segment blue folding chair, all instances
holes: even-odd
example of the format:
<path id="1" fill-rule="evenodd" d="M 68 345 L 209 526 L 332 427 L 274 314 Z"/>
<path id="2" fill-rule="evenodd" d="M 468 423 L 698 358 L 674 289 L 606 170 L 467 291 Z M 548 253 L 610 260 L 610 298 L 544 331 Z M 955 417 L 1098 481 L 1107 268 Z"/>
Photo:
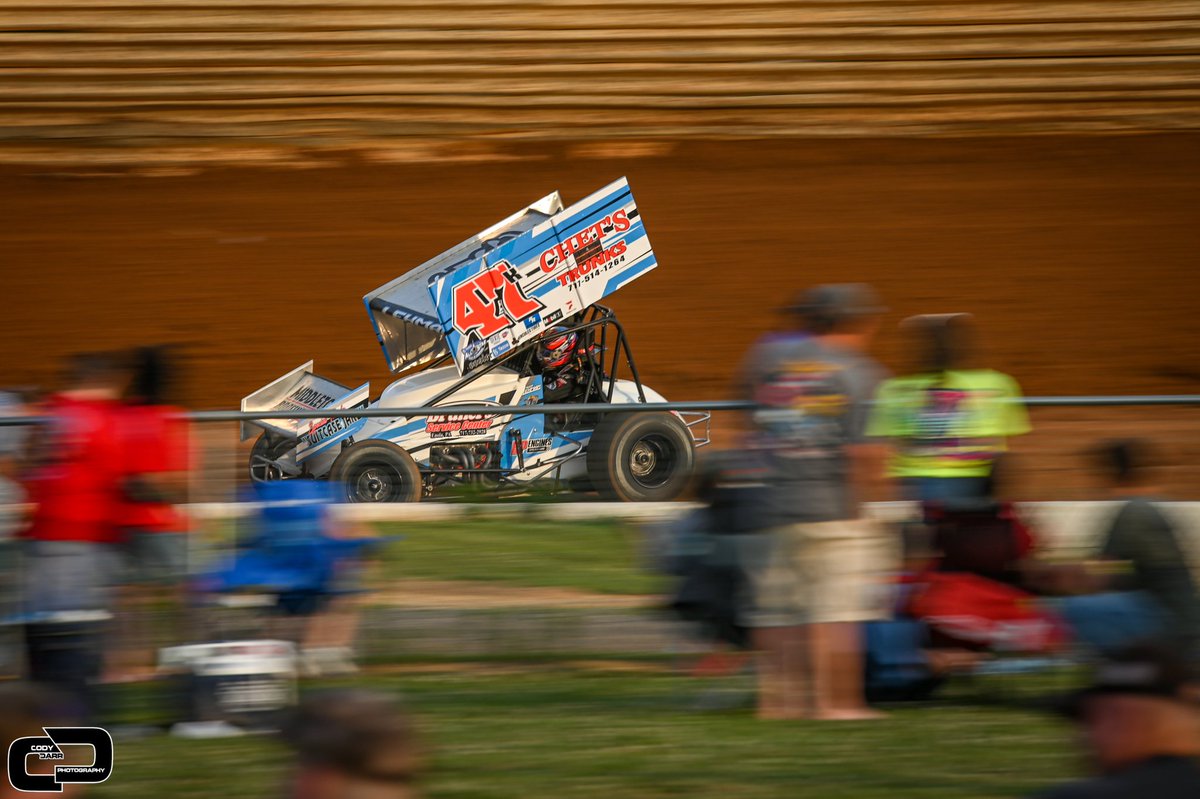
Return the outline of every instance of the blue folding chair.
<path id="1" fill-rule="evenodd" d="M 357 561 L 366 552 L 398 538 L 344 539 L 328 535 L 330 494 L 327 483 L 301 479 L 255 483 L 255 498 L 260 508 L 253 533 L 239 543 L 238 550 L 200 578 L 198 588 L 203 592 L 219 594 L 250 592 L 274 595 L 279 609 L 290 615 L 308 615 L 318 610 L 335 596 L 362 592 L 362 587 L 345 579 L 346 565 Z"/>

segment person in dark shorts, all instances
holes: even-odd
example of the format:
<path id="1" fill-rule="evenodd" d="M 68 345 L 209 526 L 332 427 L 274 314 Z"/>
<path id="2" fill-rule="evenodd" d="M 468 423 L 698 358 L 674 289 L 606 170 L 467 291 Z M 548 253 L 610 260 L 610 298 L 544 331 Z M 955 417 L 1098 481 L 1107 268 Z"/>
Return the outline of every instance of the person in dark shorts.
<path id="1" fill-rule="evenodd" d="M 111 593 L 119 560 L 116 509 L 119 497 L 119 444 L 114 431 L 122 373 L 118 357 L 94 353 L 75 357 L 71 362 L 66 389 L 52 396 L 38 412 L 50 421 L 34 432 L 25 485 L 35 507 L 29 527 L 24 532 L 24 616 L 30 679 L 68 692 L 81 703 L 81 712 L 86 714 L 93 702 L 91 685 L 100 674 L 107 622 L 111 617 Z"/>
<path id="2" fill-rule="evenodd" d="M 1096 777 L 1067 784 L 1036 794 L 1033 799 L 1193 799 L 1200 796 L 1200 682 L 1194 669 L 1167 648 L 1154 645 L 1134 645 L 1098 666 L 1092 685 L 1066 699 L 1060 710 L 1080 725 Z"/>
<path id="3" fill-rule="evenodd" d="M 695 495 L 702 505 L 676 521 L 671 528 L 671 542 L 661 570 L 678 579 L 670 607 L 681 619 L 695 624 L 703 639 L 710 641 L 714 648 L 690 670 L 695 676 L 718 676 L 735 673 L 744 665 L 750 645 L 748 618 L 755 610 L 750 575 L 769 556 L 770 542 L 763 515 L 765 478 L 761 464 L 741 453 L 727 452 L 713 456 L 700 472 Z"/>

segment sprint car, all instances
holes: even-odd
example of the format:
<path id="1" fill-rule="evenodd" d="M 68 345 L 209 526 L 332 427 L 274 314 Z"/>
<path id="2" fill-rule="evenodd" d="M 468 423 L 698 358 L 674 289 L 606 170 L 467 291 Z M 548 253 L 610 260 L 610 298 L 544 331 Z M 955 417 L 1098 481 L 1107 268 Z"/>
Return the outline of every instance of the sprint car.
<path id="1" fill-rule="evenodd" d="M 517 494 L 539 485 L 571 490 L 594 490 L 607 499 L 630 501 L 670 500 L 685 490 L 694 467 L 696 448 L 708 443 L 709 414 L 662 412 L 603 413 L 590 411 L 588 405 L 663 402 L 664 398 L 641 382 L 624 329 L 601 299 L 656 267 L 657 262 L 626 180 L 622 178 L 567 209 L 557 191 L 364 296 L 364 302 L 390 370 L 399 376 L 371 403 L 369 383 L 350 388 L 316 374 L 310 361 L 242 399 L 243 412 L 371 408 L 437 408 L 438 414 L 385 417 L 338 417 L 296 421 L 259 420 L 243 423 L 242 440 L 256 437 L 248 465 L 253 481 L 306 477 L 333 480 L 340 496 L 350 502 L 416 501 L 455 486 L 475 486 Z M 578 407 L 578 413 L 529 413 L 531 406 L 563 403 Z M 495 407 L 495 413 L 457 413 L 455 407 Z"/>

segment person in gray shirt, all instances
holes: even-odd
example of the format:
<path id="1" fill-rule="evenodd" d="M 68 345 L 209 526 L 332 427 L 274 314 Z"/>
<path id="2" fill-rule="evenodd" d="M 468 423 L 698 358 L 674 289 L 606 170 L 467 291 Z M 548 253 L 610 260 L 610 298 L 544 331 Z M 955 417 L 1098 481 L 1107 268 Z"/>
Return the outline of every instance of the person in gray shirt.
<path id="1" fill-rule="evenodd" d="M 873 526 L 861 519 L 860 503 L 866 484 L 882 478 L 885 447 L 865 438 L 867 408 L 886 372 L 865 354 L 882 312 L 871 288 L 858 284 L 821 285 L 805 293 L 794 309 L 802 318 L 807 335 L 769 338 L 750 353 L 743 371 L 743 390 L 759 407 L 753 412 L 750 445 L 768 466 L 770 488 L 766 500 L 772 530 L 770 553 L 751 575 L 755 588 L 755 611 L 751 619 L 759 652 L 759 716 L 769 718 L 866 718 L 875 716 L 864 704 L 858 624 L 880 616 L 872 601 L 875 576 L 880 569 Z"/>

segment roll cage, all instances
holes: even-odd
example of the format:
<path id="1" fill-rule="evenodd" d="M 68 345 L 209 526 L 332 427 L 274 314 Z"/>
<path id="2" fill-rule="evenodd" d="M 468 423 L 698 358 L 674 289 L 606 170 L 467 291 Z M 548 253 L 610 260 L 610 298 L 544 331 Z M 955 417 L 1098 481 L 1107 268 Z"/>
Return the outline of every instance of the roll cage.
<path id="1" fill-rule="evenodd" d="M 434 406 L 457 393 L 483 375 L 503 366 L 514 369 L 521 378 L 542 373 L 534 357 L 537 344 L 549 337 L 573 332 L 595 346 L 586 348 L 589 379 L 582 401 L 611 403 L 623 353 L 631 378 L 636 387 L 639 402 L 646 402 L 643 386 L 624 329 L 610 308 L 599 305 L 593 305 L 564 323 L 519 346 L 509 353 L 472 372 L 429 400 L 426 405 Z M 611 357 L 605 369 L 605 354 L 611 347 Z M 450 359 L 446 356 L 430 367 Z"/>
<path id="2" fill-rule="evenodd" d="M 589 344 L 582 349 L 586 361 L 581 372 L 588 378 L 577 393 L 579 404 L 612 402 L 622 360 L 626 363 L 630 378 L 635 386 L 639 402 L 646 402 L 644 390 L 625 331 L 611 308 L 593 305 L 503 356 L 473 371 L 427 401 L 424 405 L 434 407 L 453 397 L 481 377 L 501 367 L 511 368 L 522 378 L 543 373 L 535 357 L 537 347 L 544 339 L 573 332 Z M 498 482 L 525 469 L 522 447 L 517 446 L 517 466 L 505 468 L 498 465 L 484 468 L 438 467 L 432 463 L 419 467 L 426 480 L 439 478 L 452 483 L 485 482 L 490 478 Z M 583 445 L 563 434 L 568 431 L 589 428 L 598 421 L 598 415 L 580 413 L 561 420 L 550 433 L 557 438 L 577 444 L 577 450 L 546 466 L 542 474 L 558 471 L 567 460 L 583 453 Z M 510 393 L 502 396 L 497 408 L 497 415 L 520 417 L 508 404 L 514 396 Z M 431 442 L 409 451 L 418 453 L 441 445 Z M 430 368 L 450 360 L 447 356 L 426 367 Z M 478 446 L 480 441 L 456 445 L 460 447 Z M 497 447 L 504 446 L 506 442 L 496 440 Z"/>

